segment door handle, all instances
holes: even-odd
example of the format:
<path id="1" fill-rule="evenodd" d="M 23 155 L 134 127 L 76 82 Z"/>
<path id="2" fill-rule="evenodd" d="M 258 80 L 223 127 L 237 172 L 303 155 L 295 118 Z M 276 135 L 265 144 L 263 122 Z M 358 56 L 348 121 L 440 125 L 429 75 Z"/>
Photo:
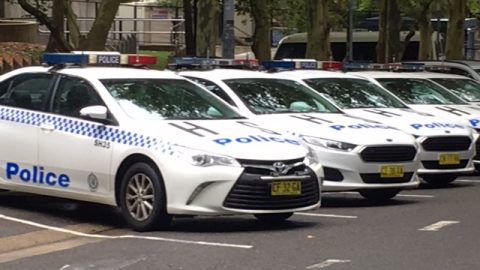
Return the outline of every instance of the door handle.
<path id="1" fill-rule="evenodd" d="M 41 130 L 45 131 L 46 132 L 50 132 L 54 130 L 55 128 L 54 124 L 52 123 L 42 123 L 40 126 Z"/>

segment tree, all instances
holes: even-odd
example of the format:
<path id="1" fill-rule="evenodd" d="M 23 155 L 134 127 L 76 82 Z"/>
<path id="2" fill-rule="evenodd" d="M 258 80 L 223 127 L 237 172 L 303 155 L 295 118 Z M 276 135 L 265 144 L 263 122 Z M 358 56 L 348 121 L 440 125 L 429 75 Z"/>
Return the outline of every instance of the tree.
<path id="1" fill-rule="evenodd" d="M 403 49 L 400 42 L 400 33 L 401 19 L 400 12 L 397 0 L 380 0 L 379 13 L 380 13 L 379 26 L 379 39 L 377 45 L 377 62 L 382 63 L 387 63 L 400 60 L 402 55 Z"/>
<path id="2" fill-rule="evenodd" d="M 449 19 L 447 29 L 446 47 L 445 54 L 446 59 L 462 59 L 464 56 L 464 36 L 465 38 L 464 29 L 464 22 L 466 15 L 467 7 L 466 0 L 448 0 Z"/>
<path id="3" fill-rule="evenodd" d="M 427 60 L 432 59 L 432 35 L 433 31 L 431 23 L 431 10 L 432 4 L 435 0 L 409 0 L 404 4 L 406 4 L 404 9 L 407 15 L 411 15 L 415 18 L 416 22 L 416 28 L 418 28 L 420 37 L 418 60 Z"/>
<path id="4" fill-rule="evenodd" d="M 306 58 L 311 58 L 319 60 L 328 60 L 331 55 L 329 36 L 331 25 L 329 21 L 329 8 L 330 0 L 306 0 L 306 4 L 307 32 Z"/>
<path id="5" fill-rule="evenodd" d="M 255 27 L 253 37 L 252 51 L 254 52 L 255 56 L 259 61 L 270 60 L 271 58 L 271 19 L 269 14 L 271 14 L 270 9 L 270 0 L 264 0 L 260 1 L 256 0 L 250 0 L 251 9 L 251 13 L 254 19 Z"/>
<path id="6" fill-rule="evenodd" d="M 37 19 L 40 23 L 45 25 L 50 31 L 50 41 L 47 50 L 52 51 L 70 51 L 75 49 L 88 50 L 104 50 L 107 39 L 108 33 L 119 7 L 120 3 L 132 1 L 118 0 L 101 0 L 97 15 L 89 32 L 86 36 L 81 36 L 76 20 L 76 16 L 72 8 L 71 0 L 64 0 L 66 1 L 56 0 L 52 1 L 52 19 L 47 15 L 45 5 L 36 5 L 40 1 L 24 0 L 18 0 L 18 2 L 23 9 Z M 72 34 L 71 42 L 65 38 L 63 26 L 64 22 L 63 12 L 65 14 L 69 28 Z"/>
<path id="7" fill-rule="evenodd" d="M 197 2 L 197 13 L 196 35 L 195 33 L 196 41 L 196 56 L 215 56 L 216 46 L 218 37 L 219 29 L 218 27 L 219 23 L 220 5 L 219 0 L 202 0 Z"/>

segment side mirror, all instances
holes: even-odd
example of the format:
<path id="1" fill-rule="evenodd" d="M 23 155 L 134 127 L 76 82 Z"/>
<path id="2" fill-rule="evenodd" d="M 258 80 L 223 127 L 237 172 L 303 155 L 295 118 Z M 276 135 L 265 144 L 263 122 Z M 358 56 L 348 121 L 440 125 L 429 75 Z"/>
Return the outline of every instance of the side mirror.
<path id="1" fill-rule="evenodd" d="M 107 113 L 108 111 L 106 107 L 104 106 L 98 105 L 94 105 L 96 106 L 91 106 L 85 107 L 80 110 L 80 116 L 97 120 L 107 120 Z"/>

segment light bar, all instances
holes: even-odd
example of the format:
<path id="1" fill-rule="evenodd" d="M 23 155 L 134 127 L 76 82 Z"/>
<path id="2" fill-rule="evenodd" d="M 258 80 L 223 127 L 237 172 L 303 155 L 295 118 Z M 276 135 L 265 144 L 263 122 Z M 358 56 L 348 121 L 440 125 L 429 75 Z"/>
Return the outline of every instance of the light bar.
<path id="1" fill-rule="evenodd" d="M 67 53 L 44 53 L 42 58 L 42 62 L 48 64 L 48 65 L 65 64 L 87 64 L 89 59 L 88 60 L 88 55 L 77 54 Z"/>
<path id="2" fill-rule="evenodd" d="M 264 61 L 263 60 L 262 65 L 266 70 L 279 69 L 295 69 L 295 62 L 291 61 L 277 60 L 267 60 L 269 61 Z"/>
<path id="3" fill-rule="evenodd" d="M 121 54 L 118 52 L 109 52 L 75 51 L 71 53 L 47 53 L 43 54 L 43 62 L 50 65 L 61 64 L 93 65 L 100 66 L 108 66 L 131 65 L 152 65 L 156 64 L 157 60 L 157 56 L 138 54 Z"/>

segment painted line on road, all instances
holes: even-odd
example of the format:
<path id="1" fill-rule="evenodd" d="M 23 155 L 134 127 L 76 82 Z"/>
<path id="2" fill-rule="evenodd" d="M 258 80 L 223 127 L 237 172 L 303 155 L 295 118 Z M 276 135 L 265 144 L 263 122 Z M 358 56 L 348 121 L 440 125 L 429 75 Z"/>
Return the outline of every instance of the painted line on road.
<path id="1" fill-rule="evenodd" d="M 451 225 L 461 223 L 458 221 L 441 221 L 437 222 L 428 226 L 424 227 L 418 230 L 421 231 L 439 231 L 440 229 Z"/>
<path id="2" fill-rule="evenodd" d="M 93 238 L 104 239 L 133 239 L 144 240 L 159 241 L 179 243 L 201 245 L 208 246 L 227 247 L 234 248 L 249 249 L 254 247 L 251 245 L 244 245 L 224 243 L 215 242 L 195 241 L 178 239 L 168 238 L 149 236 L 127 235 L 119 235 L 115 236 L 107 235 L 93 234 L 85 233 L 73 230 L 66 229 L 42 224 L 27 220 L 12 217 L 0 214 L 0 219 L 2 219 L 27 225 L 59 232 L 71 234 L 76 236 Z"/>
<path id="3" fill-rule="evenodd" d="M 463 179 L 462 179 L 459 179 L 455 180 L 455 182 L 459 182 L 472 183 L 480 183 L 480 180 Z"/>
<path id="4" fill-rule="evenodd" d="M 302 213 L 298 212 L 300 213 L 295 213 L 295 215 L 311 216 L 320 217 L 327 217 L 338 218 L 355 219 L 359 217 L 355 216 L 341 215 L 329 214 L 325 214 L 307 213 Z"/>
<path id="5" fill-rule="evenodd" d="M 335 264 L 342 263 L 349 263 L 352 261 L 350 260 L 332 259 L 328 259 L 320 263 L 312 265 L 306 267 L 306 269 L 318 269 L 325 268 L 331 266 Z"/>
<path id="6" fill-rule="evenodd" d="M 434 195 L 420 194 L 407 194 L 402 193 L 395 195 L 398 197 L 404 197 L 421 198 L 434 198 Z M 356 194 L 354 195 L 359 195 L 359 193 L 357 192 L 339 192 L 337 193 L 351 195 Z"/>
<path id="7" fill-rule="evenodd" d="M 419 198 L 434 198 L 434 195 L 430 195 L 414 194 L 397 194 L 396 196 L 400 197 L 404 197 Z"/>

